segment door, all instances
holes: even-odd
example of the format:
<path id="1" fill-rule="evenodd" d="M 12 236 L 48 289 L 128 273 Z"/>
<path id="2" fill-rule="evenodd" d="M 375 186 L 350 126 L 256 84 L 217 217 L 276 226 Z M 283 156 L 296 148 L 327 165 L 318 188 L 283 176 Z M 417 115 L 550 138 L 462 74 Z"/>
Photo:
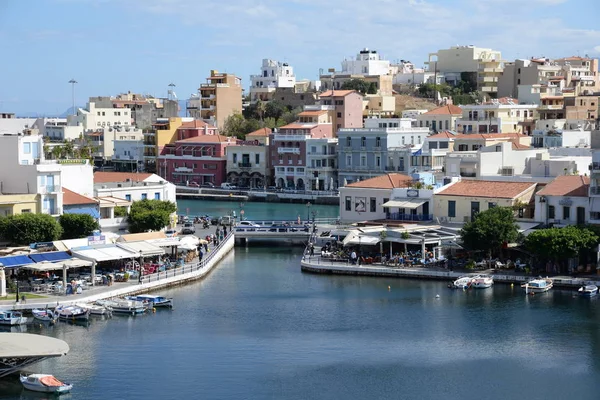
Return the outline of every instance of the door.
<path id="1" fill-rule="evenodd" d="M 47 191 L 51 192 L 55 191 L 54 188 L 54 176 L 52 175 L 47 175 L 46 178 L 46 185 Z"/>
<path id="2" fill-rule="evenodd" d="M 474 220 L 479 212 L 480 210 L 480 203 L 478 202 L 471 202 L 471 220 Z"/>
<path id="3" fill-rule="evenodd" d="M 585 224 L 585 208 L 583 207 L 577 207 L 576 213 L 577 223 L 579 225 Z"/>

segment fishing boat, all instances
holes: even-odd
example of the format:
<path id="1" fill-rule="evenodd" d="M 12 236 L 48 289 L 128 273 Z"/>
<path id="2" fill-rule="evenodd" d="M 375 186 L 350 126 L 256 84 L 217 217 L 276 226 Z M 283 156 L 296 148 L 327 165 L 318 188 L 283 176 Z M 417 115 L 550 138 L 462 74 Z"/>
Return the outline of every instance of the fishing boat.
<path id="1" fill-rule="evenodd" d="M 109 307 L 112 311 L 114 313 L 135 315 L 144 313 L 147 309 L 147 306 L 142 302 L 133 300 L 121 299 L 115 299 L 111 300 L 99 300 L 95 303 L 102 306 Z"/>
<path id="2" fill-rule="evenodd" d="M 472 286 L 473 278 L 472 276 L 462 276 L 464 277 L 460 277 L 454 281 L 449 285 L 450 288 L 459 289 L 467 289 Z"/>
<path id="3" fill-rule="evenodd" d="M 149 308 L 155 308 L 159 307 L 168 308 L 173 308 L 173 303 L 172 298 L 168 298 L 161 296 L 156 296 L 145 294 L 141 294 L 143 295 L 131 296 L 125 298 L 129 300 L 140 301 L 147 304 Z"/>
<path id="4" fill-rule="evenodd" d="M 548 291 L 553 288 L 553 283 L 552 279 L 548 278 L 537 278 L 539 279 L 534 279 L 527 282 L 520 286 L 525 289 L 526 294 L 542 293 Z"/>
<path id="5" fill-rule="evenodd" d="M 472 287 L 476 289 L 482 289 L 489 288 L 494 284 L 493 277 L 492 277 L 488 275 L 479 275 L 474 278 L 473 278 L 471 286 Z"/>
<path id="6" fill-rule="evenodd" d="M 42 322 L 46 322 L 52 324 L 53 324 L 57 321 L 58 317 L 59 316 L 52 311 L 53 310 L 47 309 L 33 309 L 32 312 L 34 319 Z"/>
<path id="7" fill-rule="evenodd" d="M 578 290 L 579 295 L 583 297 L 592 297 L 598 294 L 598 287 L 595 285 L 585 285 L 581 287 Z"/>
<path id="8" fill-rule="evenodd" d="M 26 324 L 27 322 L 27 318 L 23 316 L 21 312 L 13 311 L 2 311 L 0 314 L 0 325 L 11 326 Z"/>
<path id="9" fill-rule="evenodd" d="M 101 305 L 93 304 L 83 304 L 77 306 L 84 308 L 89 309 L 90 313 L 90 315 L 95 316 L 112 316 L 112 309 L 109 307 Z"/>
<path id="10" fill-rule="evenodd" d="M 90 310 L 86 308 L 80 306 L 76 306 L 72 305 L 68 306 L 59 305 L 54 310 L 60 320 L 74 320 L 85 321 L 89 320 Z"/>
<path id="11" fill-rule="evenodd" d="M 44 374 L 31 374 L 27 376 L 20 375 L 20 380 L 25 389 L 37 392 L 59 394 L 68 393 L 72 389 L 73 385 L 71 384 L 62 382 L 52 375 Z"/>

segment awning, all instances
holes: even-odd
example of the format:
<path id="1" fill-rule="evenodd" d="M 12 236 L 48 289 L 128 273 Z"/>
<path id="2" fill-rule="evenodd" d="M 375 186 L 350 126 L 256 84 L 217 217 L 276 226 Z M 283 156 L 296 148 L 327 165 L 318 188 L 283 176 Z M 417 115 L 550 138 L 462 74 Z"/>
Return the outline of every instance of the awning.
<path id="1" fill-rule="evenodd" d="M 94 199 L 98 200 L 101 208 L 110 207 L 124 206 L 125 207 L 132 205 L 132 202 L 125 199 L 118 198 L 111 196 L 107 196 L 103 197 L 98 197 Z"/>
<path id="2" fill-rule="evenodd" d="M 65 207 L 63 211 L 64 211 L 65 214 L 85 214 L 90 215 L 94 218 L 98 219 L 100 218 L 100 214 L 98 210 L 94 207 L 83 207 L 70 209 Z"/>
<path id="3" fill-rule="evenodd" d="M 403 199 L 391 200 L 387 202 L 382 205 L 384 207 L 391 207 L 404 208 L 415 209 L 423 204 L 428 200 L 414 199 L 410 199 L 406 198 L 408 199 Z"/>
<path id="4" fill-rule="evenodd" d="M 0 257 L 0 264 L 6 268 L 14 268 L 34 263 L 35 262 L 26 255 L 15 255 L 17 256 L 12 256 Z"/>
<path id="5" fill-rule="evenodd" d="M 161 255 L 165 254 L 165 251 L 160 247 L 146 241 L 139 241 L 137 242 L 123 242 L 117 243 L 117 246 L 134 253 L 140 254 L 141 256 L 146 257 Z"/>
<path id="6" fill-rule="evenodd" d="M 52 252 L 34 253 L 29 255 L 29 259 L 30 258 L 37 263 L 46 261 L 50 262 L 61 261 L 71 259 L 70 255 L 64 251 L 58 251 L 56 252 Z"/>
<path id="7" fill-rule="evenodd" d="M 72 251 L 73 255 L 79 258 L 90 261 L 98 262 L 125 259 L 131 259 L 139 257 L 140 255 L 119 247 L 113 244 L 107 245 L 91 246 L 75 249 Z"/>
<path id="8" fill-rule="evenodd" d="M 355 244 L 360 245 L 374 245 L 380 242 L 382 240 L 378 237 L 363 235 L 359 235 L 356 231 L 352 231 L 342 241 L 343 245 Z"/>
<path id="9" fill-rule="evenodd" d="M 143 241 L 141 240 L 148 241 L 154 239 L 166 239 L 166 234 L 162 231 L 156 231 L 154 232 L 147 232 L 121 235 L 117 240 L 117 242 L 128 242 Z"/>
<path id="10" fill-rule="evenodd" d="M 148 242 L 160 247 L 166 247 L 179 246 L 180 242 L 178 238 L 172 238 L 156 239 L 148 240 Z"/>
<path id="11" fill-rule="evenodd" d="M 73 239 L 58 241 L 54 241 L 53 243 L 56 249 L 60 251 L 69 251 L 74 248 L 83 247 L 88 246 L 88 239 L 86 238 L 80 238 L 78 239 Z"/>
<path id="12" fill-rule="evenodd" d="M 34 264 L 32 264 L 22 267 L 24 268 L 37 271 L 45 271 L 62 270 L 64 266 L 68 268 L 90 267 L 93 263 L 90 261 L 75 258 L 71 258 L 71 259 L 60 262 L 50 262 L 46 261 Z"/>

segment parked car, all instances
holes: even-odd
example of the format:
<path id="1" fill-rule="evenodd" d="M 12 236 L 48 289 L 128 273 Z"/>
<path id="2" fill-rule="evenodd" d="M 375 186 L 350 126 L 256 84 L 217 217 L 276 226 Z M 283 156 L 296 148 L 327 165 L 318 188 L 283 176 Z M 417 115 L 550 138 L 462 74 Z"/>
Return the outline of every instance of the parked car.
<path id="1" fill-rule="evenodd" d="M 232 184 L 226 182 L 221 184 L 221 189 L 231 190 L 236 189 L 236 186 Z"/>
<path id="2" fill-rule="evenodd" d="M 251 227 L 258 228 L 262 226 L 251 221 L 240 221 L 237 225 L 237 226 L 242 227 Z"/>
<path id="3" fill-rule="evenodd" d="M 165 230 L 165 235 L 168 237 L 176 237 L 177 235 L 177 231 L 174 229 L 169 229 Z"/>
<path id="4" fill-rule="evenodd" d="M 188 185 L 188 186 L 193 187 L 199 187 L 199 184 L 196 182 L 190 182 Z"/>
<path id="5" fill-rule="evenodd" d="M 186 223 L 185 223 L 182 229 L 182 234 L 194 234 L 196 230 L 194 224 L 190 222 Z"/>

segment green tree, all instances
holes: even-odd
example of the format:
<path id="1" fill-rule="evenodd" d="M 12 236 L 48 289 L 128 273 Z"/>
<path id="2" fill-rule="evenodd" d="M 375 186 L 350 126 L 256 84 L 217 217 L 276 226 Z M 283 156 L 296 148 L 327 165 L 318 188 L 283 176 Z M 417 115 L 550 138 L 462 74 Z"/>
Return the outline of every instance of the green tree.
<path id="1" fill-rule="evenodd" d="M 72 158 L 74 154 L 74 145 L 72 141 L 66 141 L 64 148 L 65 154 L 67 158 L 70 157 Z"/>
<path id="2" fill-rule="evenodd" d="M 229 116 L 225 121 L 223 129 L 223 133 L 228 136 L 238 137 L 239 138 L 243 138 L 246 132 L 245 131 L 246 121 L 243 115 L 238 113 L 236 113 Z"/>
<path id="3" fill-rule="evenodd" d="M 27 245 L 38 242 L 48 242 L 57 240 L 61 237 L 62 229 L 56 219 L 47 214 L 40 214 L 24 213 L 26 214 L 13 215 L 0 219 L 0 235 L 6 240 L 17 245 Z"/>
<path id="4" fill-rule="evenodd" d="M 51 153 L 54 159 L 58 159 L 61 157 L 62 151 L 62 146 L 56 146 L 52 147 Z"/>
<path id="5" fill-rule="evenodd" d="M 176 205 L 173 203 L 168 201 L 154 200 L 141 200 L 133 203 L 131 207 L 128 220 L 129 220 L 129 228 L 130 232 L 134 233 L 150 231 L 157 231 L 162 229 L 170 223 L 170 215 L 176 211 Z"/>
<path id="6" fill-rule="evenodd" d="M 518 226 L 515 221 L 514 212 L 510 207 L 494 207 L 478 214 L 474 220 L 466 223 L 460 232 L 462 241 L 465 247 L 470 250 L 480 250 L 487 251 L 490 256 L 496 252 L 500 253 L 504 243 L 511 243 L 516 241 L 519 237 Z"/>
<path id="7" fill-rule="evenodd" d="M 370 87 L 369 83 L 362 79 L 355 78 L 344 82 L 342 85 L 341 89 L 344 90 L 354 90 L 360 92 L 361 94 L 365 94 L 369 92 Z"/>
<path id="8" fill-rule="evenodd" d="M 525 248 L 536 256 L 540 261 L 547 261 L 551 260 L 560 263 L 569 259 L 577 257 L 586 251 L 591 249 L 598 244 L 599 237 L 594 231 L 585 227 L 568 226 L 563 228 L 552 228 L 536 230 L 529 234 L 525 239 L 524 244 Z"/>
<path id="9" fill-rule="evenodd" d="M 92 235 L 94 230 L 100 229 L 98 223 L 90 214 L 62 214 L 59 219 L 59 223 L 63 231 L 61 238 L 64 239 L 73 239 L 86 237 Z"/>
<path id="10" fill-rule="evenodd" d="M 266 103 L 260 100 L 259 99 L 256 103 L 255 108 L 256 106 L 256 112 L 261 122 L 265 120 L 264 119 L 266 111 Z"/>
<path id="11" fill-rule="evenodd" d="M 289 107 L 288 107 L 279 101 L 275 100 L 272 100 L 266 104 L 265 115 L 266 118 L 273 118 L 276 120 L 280 118 L 286 112 L 290 111 Z"/>
<path id="12" fill-rule="evenodd" d="M 378 90 L 377 88 L 377 84 L 375 82 L 371 82 L 367 91 L 367 94 L 377 94 Z"/>
<path id="13" fill-rule="evenodd" d="M 128 216 L 127 215 L 127 211 L 126 207 L 120 206 L 118 206 L 114 208 L 114 214 L 115 218 Z"/>

